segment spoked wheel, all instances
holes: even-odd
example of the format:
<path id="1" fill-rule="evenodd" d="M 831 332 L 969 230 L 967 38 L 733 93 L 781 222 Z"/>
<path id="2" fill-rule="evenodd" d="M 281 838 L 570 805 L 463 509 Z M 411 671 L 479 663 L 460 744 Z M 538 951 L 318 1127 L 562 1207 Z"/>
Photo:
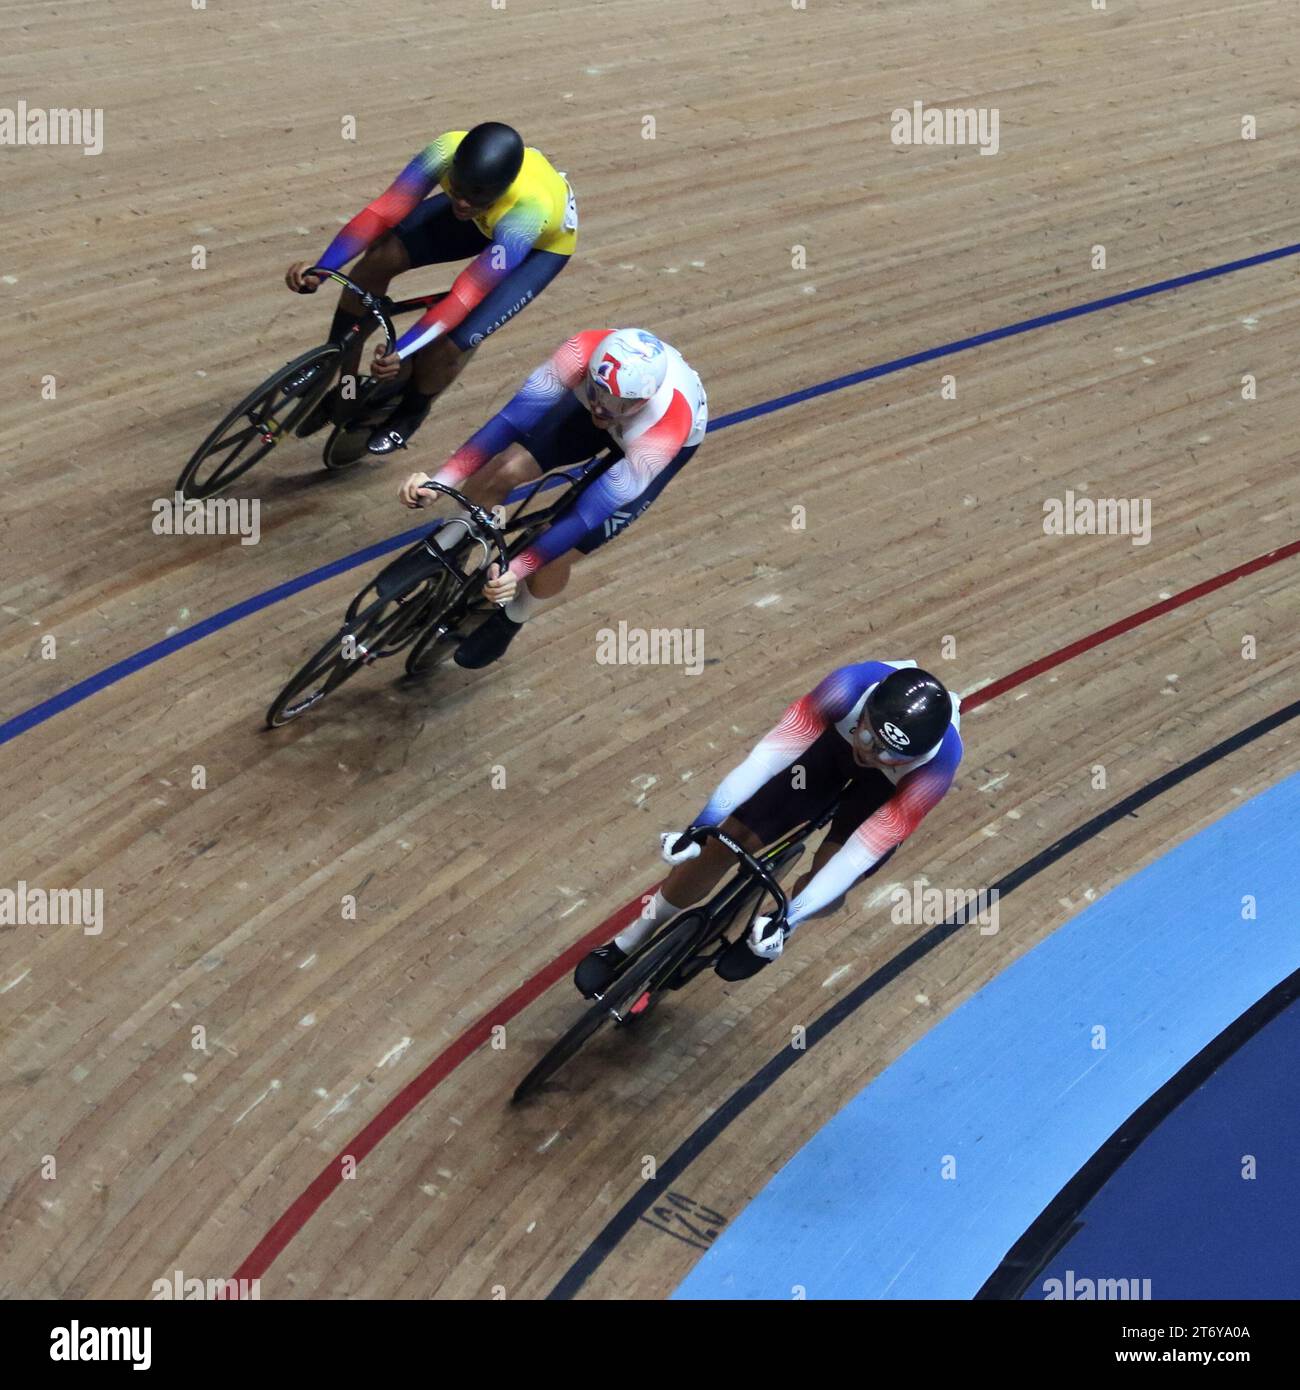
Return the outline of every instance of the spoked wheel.
<path id="1" fill-rule="evenodd" d="M 602 998 L 594 1002 L 577 1021 L 543 1056 L 518 1085 L 512 1096 L 512 1103 L 518 1104 L 534 1094 L 607 1023 L 626 1024 L 644 1015 L 652 1007 L 658 982 L 670 976 L 695 947 L 702 914 L 691 912 L 678 918 L 627 965 Z"/>
<path id="2" fill-rule="evenodd" d="M 282 438 L 290 437 L 295 427 L 329 387 L 339 350 L 336 344 L 325 344 L 304 354 L 281 368 L 235 406 L 206 438 L 182 470 L 175 489 L 186 498 L 204 499 L 227 487 L 273 450 Z"/>
<path id="3" fill-rule="evenodd" d="M 427 610 L 425 590 L 429 581 L 423 581 L 406 595 L 378 598 L 341 629 L 301 668 L 279 694 L 266 715 L 267 728 L 282 727 L 312 708 L 364 666 L 398 650 L 415 636 L 420 618 Z"/>

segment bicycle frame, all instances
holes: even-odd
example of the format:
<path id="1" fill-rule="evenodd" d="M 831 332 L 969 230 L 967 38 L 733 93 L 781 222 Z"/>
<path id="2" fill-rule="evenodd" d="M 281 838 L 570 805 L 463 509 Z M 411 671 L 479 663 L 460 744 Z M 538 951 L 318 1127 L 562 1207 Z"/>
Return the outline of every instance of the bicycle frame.
<path id="1" fill-rule="evenodd" d="M 747 892 L 758 887 L 758 896 L 746 920 L 742 936 L 757 915 L 765 894 L 773 898 L 776 920 L 784 922 L 789 906 L 787 895 L 766 865 L 776 863 L 792 852 L 796 859 L 802 854 L 810 837 L 829 823 L 836 811 L 843 792 L 842 788 L 821 812 L 790 831 L 772 845 L 753 855 L 720 828 L 700 826 L 696 833 L 706 838 L 715 839 L 735 856 L 739 872 L 703 906 L 686 910 L 701 916 L 700 928 L 689 948 L 653 987 L 679 989 L 703 970 L 715 964 L 721 954 L 734 944 L 727 934 Z M 673 930 L 673 924 L 669 924 L 665 932 Z"/>
<path id="2" fill-rule="evenodd" d="M 442 564 L 448 564 L 446 553 L 434 538 L 448 525 L 458 520 L 466 525 L 470 538 L 482 548 L 484 565 L 492 558 L 492 546 L 496 548 L 496 560 L 502 572 L 524 547 L 518 533 L 525 529 L 548 526 L 593 481 L 614 463 L 614 459 L 605 453 L 572 470 L 560 470 L 568 485 L 554 502 L 533 512 L 525 512 L 525 508 L 535 495 L 548 485 L 555 486 L 556 474 L 547 474 L 530 484 L 510 515 L 500 524 L 490 514 L 452 487 L 430 480 L 423 488 L 448 496 L 470 514 L 471 527 L 464 517 L 442 518 L 433 526 L 420 543 Z M 517 538 L 512 545 L 505 544 L 512 534 Z"/>
<path id="3" fill-rule="evenodd" d="M 469 515 L 440 519 L 416 545 L 454 579 L 459 588 L 454 597 L 438 605 L 438 612 L 422 611 L 406 629 L 409 636 L 426 631 L 435 619 L 445 631 L 465 615 L 457 609 L 469 596 L 478 576 L 494 558 L 502 574 L 513 558 L 525 549 L 536 529 L 547 527 L 587 484 L 614 461 L 600 455 L 574 471 L 564 470 L 568 485 L 552 505 L 525 514 L 528 503 L 554 475 L 545 475 L 529 486 L 509 517 L 499 524 L 493 516 L 452 487 L 430 480 L 425 487 L 452 499 Z M 437 539 L 447 526 L 458 521 L 466 528 L 467 538 L 481 549 L 480 564 L 465 568 L 458 566 Z M 512 533 L 515 541 L 506 544 Z"/>
<path id="4" fill-rule="evenodd" d="M 392 320 L 393 316 L 431 307 L 446 297 L 446 291 L 395 301 L 385 294 L 375 294 L 365 290 L 340 271 L 313 266 L 304 274 L 331 280 L 352 293 L 359 299 L 363 307 L 378 323 L 386 336 L 385 356 L 392 353 L 396 340 L 396 332 Z M 343 342 L 344 347 L 361 329 L 360 319 L 348 332 Z"/>

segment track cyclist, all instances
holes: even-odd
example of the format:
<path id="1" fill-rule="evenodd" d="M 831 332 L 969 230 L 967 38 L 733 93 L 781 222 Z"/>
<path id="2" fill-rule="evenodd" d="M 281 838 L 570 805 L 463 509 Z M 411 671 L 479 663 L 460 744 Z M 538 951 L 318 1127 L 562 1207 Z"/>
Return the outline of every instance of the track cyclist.
<path id="1" fill-rule="evenodd" d="M 674 867 L 638 919 L 612 941 L 588 954 L 575 971 L 575 984 L 587 998 L 605 992 L 631 954 L 651 933 L 708 895 L 734 861 L 728 851 L 712 838 L 701 847 L 691 836 L 697 826 L 719 826 L 752 854 L 826 809 L 838 797 L 838 807 L 808 871 L 795 883 L 786 922 L 759 915 L 748 935 L 723 952 L 714 968 L 722 978 L 733 981 L 750 977 L 782 954 L 785 939 L 804 919 L 838 910 L 850 886 L 877 871 L 950 788 L 963 752 L 959 731 L 959 699 L 912 661 L 866 661 L 836 669 L 786 711 L 779 723 L 725 779 L 688 830 L 661 835 L 663 859 Z"/>
<path id="2" fill-rule="evenodd" d="M 534 300 L 567 264 L 577 245 L 577 204 L 566 177 L 507 125 L 489 121 L 470 130 L 444 133 L 413 158 L 388 189 L 344 226 L 316 264 L 335 271 L 362 254 L 350 278 L 370 293 L 384 294 L 393 278 L 414 267 L 474 258 L 455 280 L 448 295 L 430 309 L 399 338 L 390 356 L 377 347 L 369 371 L 379 381 L 391 381 L 400 372 L 402 359 L 415 355 L 412 371 L 391 418 L 374 429 L 368 442 L 369 452 L 384 455 L 405 447 L 428 413 L 432 402 L 455 380 L 481 342 Z M 340 379 L 298 432 L 303 436 L 344 417 L 348 408 L 342 384 L 357 373 L 362 347 L 360 336 L 340 368 Z M 328 334 L 335 341 L 365 312 L 354 294 L 343 291 Z M 305 274 L 311 263 L 295 262 L 285 274 L 290 290 L 314 293 L 322 278 Z"/>
<path id="3" fill-rule="evenodd" d="M 477 670 L 498 659 L 527 621 L 560 596 L 577 554 L 589 554 L 615 537 L 645 511 L 694 454 L 707 429 L 707 399 L 699 378 L 674 347 L 641 328 L 579 332 L 530 375 L 515 396 L 443 465 L 434 478 L 488 509 L 503 503 L 512 490 L 551 471 L 587 461 L 604 450 L 610 465 L 586 485 L 548 528 L 501 573 L 492 565 L 482 594 L 499 609 L 458 645 L 453 657 L 460 666 Z M 424 489 L 430 475 L 416 472 L 399 493 L 405 506 L 417 507 L 434 494 Z"/>

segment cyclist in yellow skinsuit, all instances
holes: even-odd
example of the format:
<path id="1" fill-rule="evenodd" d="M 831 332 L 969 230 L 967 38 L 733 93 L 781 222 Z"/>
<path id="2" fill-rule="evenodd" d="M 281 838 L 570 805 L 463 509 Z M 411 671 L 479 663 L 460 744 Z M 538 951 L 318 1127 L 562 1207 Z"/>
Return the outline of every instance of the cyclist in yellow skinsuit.
<path id="1" fill-rule="evenodd" d="M 370 452 L 386 455 L 404 447 L 427 414 L 432 401 L 454 380 L 479 344 L 533 300 L 566 265 L 577 244 L 577 205 L 567 180 L 539 150 L 527 148 L 513 128 L 494 122 L 442 135 L 417 155 L 386 191 L 343 227 L 317 264 L 336 270 L 364 251 L 350 278 L 371 293 L 385 293 L 392 278 L 413 267 L 474 257 L 453 283 L 450 293 L 401 336 L 388 358 L 376 352 L 370 371 L 381 380 L 396 376 L 403 358 L 419 353 L 395 415 L 370 438 Z M 363 311 L 354 295 L 343 293 L 329 335 L 339 339 Z M 342 396 L 336 386 L 301 433 L 306 435 L 336 417 Z M 285 279 L 291 289 L 313 291 L 321 278 L 306 275 L 307 261 L 291 265 Z M 361 354 L 359 344 L 341 375 L 354 374 Z"/>

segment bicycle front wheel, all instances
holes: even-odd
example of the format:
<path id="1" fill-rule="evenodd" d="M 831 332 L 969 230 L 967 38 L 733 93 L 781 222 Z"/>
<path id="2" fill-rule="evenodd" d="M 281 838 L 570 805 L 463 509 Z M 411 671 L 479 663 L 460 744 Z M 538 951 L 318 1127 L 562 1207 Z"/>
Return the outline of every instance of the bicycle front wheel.
<path id="1" fill-rule="evenodd" d="M 239 478 L 275 448 L 282 438 L 289 437 L 302 417 L 315 405 L 330 383 L 340 348 L 330 342 L 307 352 L 274 373 L 230 411 L 202 442 L 180 473 L 175 490 L 187 498 L 202 499 L 216 494 Z"/>
<path id="2" fill-rule="evenodd" d="M 281 691 L 266 713 L 267 728 L 283 727 L 318 704 L 365 665 L 400 648 L 410 637 L 409 629 L 425 606 L 418 587 L 412 595 L 380 598 L 351 620 L 302 667 Z"/>
<path id="3" fill-rule="evenodd" d="M 689 912 L 678 918 L 631 961 L 602 998 L 591 1005 L 545 1054 L 517 1086 L 512 1096 L 512 1103 L 517 1104 L 534 1094 L 548 1081 L 607 1023 L 625 1023 L 643 1014 L 649 1007 L 658 984 L 672 975 L 684 959 L 696 948 L 702 916 L 699 912 Z"/>

